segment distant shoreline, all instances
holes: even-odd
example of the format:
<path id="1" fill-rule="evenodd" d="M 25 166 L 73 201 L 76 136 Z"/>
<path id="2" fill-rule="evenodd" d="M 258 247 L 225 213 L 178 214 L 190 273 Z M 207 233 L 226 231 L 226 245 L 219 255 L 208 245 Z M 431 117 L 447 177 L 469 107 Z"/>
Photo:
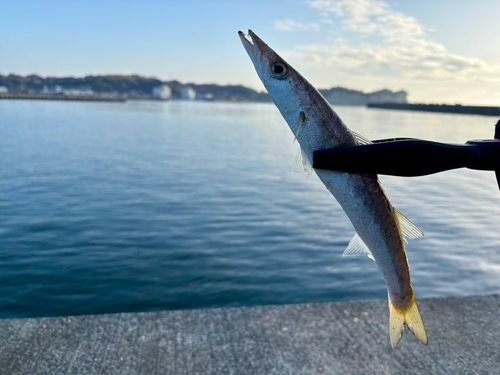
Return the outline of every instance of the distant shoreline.
<path id="1" fill-rule="evenodd" d="M 36 75 L 22 76 L 11 74 L 7 76 L 0 74 L 0 94 L 19 95 L 42 95 L 71 96 L 74 101 L 73 97 L 93 96 L 103 98 L 140 99 L 181 99 L 215 101 L 226 101 L 273 102 L 267 92 L 259 92 L 251 88 L 240 85 L 198 84 L 192 83 L 182 83 L 176 80 L 164 81 L 151 77 L 142 77 L 137 75 L 123 76 L 116 75 L 90 76 L 80 78 L 70 77 L 41 77 Z M 388 102 L 407 103 L 407 92 L 401 90 L 396 92 L 386 89 L 370 92 L 366 92 L 339 87 L 332 87 L 318 90 L 331 104 L 365 105 L 369 102 Z M 29 99 L 38 99 L 38 97 L 25 97 Z M 50 99 L 59 100 L 51 97 Z"/>
<path id="2" fill-rule="evenodd" d="M 471 106 L 436 104 L 415 104 L 393 103 L 368 103 L 364 105 L 368 108 L 398 110 L 441 113 L 464 114 L 491 116 L 500 117 L 500 107 L 484 106 Z M 60 101 L 81 101 L 104 102 L 125 102 L 129 100 L 138 100 L 163 101 L 155 98 L 121 98 L 111 97 L 89 96 L 46 95 L 38 94 L 4 93 L 0 93 L 0 100 L 37 100 Z M 272 104 L 272 102 L 263 102 L 248 100 L 206 100 L 203 102 L 230 103 L 263 103 Z M 333 106 L 342 105 L 363 106 L 358 104 L 338 103 Z M 181 100 L 173 99 L 173 101 L 195 101 L 193 100 Z M 163 102 L 171 101 L 170 99 Z"/>

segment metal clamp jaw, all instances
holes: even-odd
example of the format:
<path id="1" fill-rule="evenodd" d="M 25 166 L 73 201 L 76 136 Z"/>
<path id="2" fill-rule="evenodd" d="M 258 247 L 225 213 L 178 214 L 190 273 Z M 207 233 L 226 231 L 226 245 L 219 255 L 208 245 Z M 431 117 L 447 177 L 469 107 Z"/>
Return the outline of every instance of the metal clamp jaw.
<path id="1" fill-rule="evenodd" d="M 409 177 L 426 175 L 463 167 L 480 170 L 490 170 L 496 172 L 497 181 L 500 189 L 500 119 L 496 125 L 495 140 L 478 140 L 468 141 L 465 145 L 448 144 L 409 138 L 398 138 L 373 141 L 373 144 L 336 148 L 316 151 L 313 155 L 313 168 L 324 169 L 356 173 L 380 174 Z"/>

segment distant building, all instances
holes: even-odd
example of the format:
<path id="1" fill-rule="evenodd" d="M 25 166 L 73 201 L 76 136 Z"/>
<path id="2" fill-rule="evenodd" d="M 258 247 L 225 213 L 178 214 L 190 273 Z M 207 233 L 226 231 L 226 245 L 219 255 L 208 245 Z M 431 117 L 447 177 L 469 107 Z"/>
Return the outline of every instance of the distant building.
<path id="1" fill-rule="evenodd" d="M 63 90 L 60 85 L 59 87 L 58 85 L 51 88 L 48 88 L 47 84 L 46 86 L 45 84 L 42 90 L 40 90 L 40 94 L 45 95 L 61 95 L 63 94 Z"/>
<path id="2" fill-rule="evenodd" d="M 78 89 L 63 89 L 62 91 L 63 95 L 68 96 L 92 96 L 95 94 L 94 93 L 91 89 L 87 88 L 82 88 Z"/>
<path id="3" fill-rule="evenodd" d="M 88 87 L 74 88 L 63 88 L 58 85 L 50 88 L 46 85 L 44 85 L 43 89 L 39 91 L 40 94 L 45 95 L 53 95 L 76 96 L 94 96 L 94 92 Z"/>
<path id="4" fill-rule="evenodd" d="M 169 100 L 171 97 L 171 89 L 168 85 L 164 84 L 159 86 L 153 87 L 152 92 L 153 97 L 157 98 L 161 100 Z"/>
<path id="5" fill-rule="evenodd" d="M 116 91 L 112 91 L 108 92 L 103 92 L 96 94 L 95 92 L 94 94 L 102 98 L 114 99 L 117 98 L 122 98 L 126 99 L 127 98 L 127 94 L 120 94 Z"/>
<path id="6" fill-rule="evenodd" d="M 0 86 L 0 93 L 7 93 L 9 92 L 8 88 L 4 86 Z"/>
<path id="7" fill-rule="evenodd" d="M 196 93 L 196 95 L 195 99 L 198 100 L 213 100 L 213 94 L 211 93 Z"/>
<path id="8" fill-rule="evenodd" d="M 181 93 L 181 98 L 185 100 L 194 100 L 196 97 L 196 91 L 190 87 L 187 87 L 183 89 Z"/>

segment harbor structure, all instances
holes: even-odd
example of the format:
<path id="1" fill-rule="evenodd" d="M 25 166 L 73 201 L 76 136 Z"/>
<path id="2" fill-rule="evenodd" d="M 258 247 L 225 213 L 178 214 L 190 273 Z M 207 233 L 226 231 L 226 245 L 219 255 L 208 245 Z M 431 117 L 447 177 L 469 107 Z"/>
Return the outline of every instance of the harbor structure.
<path id="1" fill-rule="evenodd" d="M 124 102 L 127 100 L 125 98 L 117 97 L 110 97 L 91 95 L 92 96 L 74 95 L 66 95 L 58 94 L 60 95 L 44 94 L 20 93 L 0 93 L 0 100 L 46 100 L 69 101 L 90 101 L 103 102 L 107 101 L 118 102 Z"/>
<path id="2" fill-rule="evenodd" d="M 368 108 L 388 109 L 395 110 L 404 110 L 428 112 L 450 113 L 459 114 L 482 115 L 500 117 L 500 107 L 486 106 L 468 106 L 456 105 L 434 104 L 418 104 L 390 103 L 384 102 L 386 103 L 367 103 Z"/>

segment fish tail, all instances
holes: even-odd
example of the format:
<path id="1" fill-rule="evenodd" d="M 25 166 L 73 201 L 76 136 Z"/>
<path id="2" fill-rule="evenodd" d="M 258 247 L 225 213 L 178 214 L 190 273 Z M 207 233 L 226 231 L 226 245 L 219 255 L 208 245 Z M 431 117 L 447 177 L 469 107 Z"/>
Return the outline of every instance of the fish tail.
<path id="1" fill-rule="evenodd" d="M 415 296 L 413 295 L 411 299 L 407 301 L 406 300 L 393 302 L 389 295 L 390 326 L 390 339 L 392 348 L 395 349 L 402 337 L 406 325 L 416 338 L 422 342 L 422 344 L 427 345 L 428 341 L 427 334 L 421 317 L 418 308 Z"/>

